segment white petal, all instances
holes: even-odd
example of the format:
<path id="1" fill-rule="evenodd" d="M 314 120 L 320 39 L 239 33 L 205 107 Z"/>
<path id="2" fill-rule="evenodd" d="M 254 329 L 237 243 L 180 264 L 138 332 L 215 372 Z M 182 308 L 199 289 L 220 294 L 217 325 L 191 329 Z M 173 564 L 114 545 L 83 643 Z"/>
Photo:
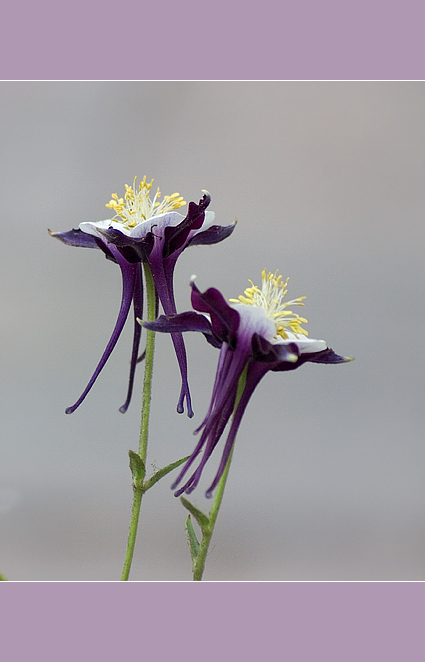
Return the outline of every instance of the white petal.
<path id="1" fill-rule="evenodd" d="M 325 350 L 327 347 L 326 341 L 322 340 L 314 339 L 302 336 L 303 337 L 297 336 L 287 331 L 285 331 L 289 337 L 286 339 L 279 339 L 276 344 L 286 344 L 295 343 L 298 347 L 301 354 L 317 352 Z"/>
<path id="2" fill-rule="evenodd" d="M 113 228 L 121 231 L 123 234 L 130 235 L 130 231 L 125 228 L 121 223 L 110 219 L 100 221 L 96 222 L 83 222 L 79 224 L 79 229 L 88 234 L 92 235 L 96 237 L 103 236 L 97 231 L 97 227 L 98 228 L 105 230 L 109 228 Z"/>
<path id="3" fill-rule="evenodd" d="M 154 233 L 160 234 L 167 227 L 175 227 L 183 221 L 185 217 L 174 211 L 172 212 L 168 212 L 155 216 L 151 217 L 134 227 L 128 234 L 134 238 L 142 238 L 151 230 L 152 226 L 156 226 L 153 229 Z"/>
<path id="4" fill-rule="evenodd" d="M 92 235 L 96 237 L 103 235 L 97 231 L 97 228 L 104 230 L 111 228 L 118 230 L 123 234 L 136 238 L 143 238 L 152 228 L 160 234 L 167 226 L 175 227 L 180 224 L 185 217 L 177 212 L 170 212 L 151 217 L 146 220 L 142 221 L 134 228 L 128 229 L 125 223 L 115 220 L 108 219 L 95 222 L 83 222 L 79 224 L 79 228 L 84 232 Z"/>
<path id="5" fill-rule="evenodd" d="M 211 211 L 206 211 L 205 214 L 204 222 L 201 228 L 195 232 L 202 232 L 204 231 L 213 225 L 215 220 L 215 212 Z"/>
<path id="6" fill-rule="evenodd" d="M 272 342 L 276 331 L 276 327 L 274 322 L 268 318 L 263 308 L 255 306 L 250 306 L 240 303 L 242 304 L 232 304 L 231 307 L 235 309 L 240 315 L 241 321 L 238 333 L 245 330 L 252 335 L 252 334 L 256 333 L 271 342 Z"/>

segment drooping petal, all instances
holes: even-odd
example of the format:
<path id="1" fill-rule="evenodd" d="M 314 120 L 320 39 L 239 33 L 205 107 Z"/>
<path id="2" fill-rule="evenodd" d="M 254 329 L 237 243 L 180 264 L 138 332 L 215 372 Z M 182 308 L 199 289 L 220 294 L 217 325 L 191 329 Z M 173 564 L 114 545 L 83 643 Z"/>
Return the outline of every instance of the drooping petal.
<path id="1" fill-rule="evenodd" d="M 217 391 L 225 391 L 227 397 L 216 399 L 212 404 L 204 421 L 205 429 L 193 453 L 173 484 L 172 489 L 176 488 L 205 444 L 203 456 L 197 468 L 184 485 L 175 492 L 175 496 L 179 496 L 185 492 L 189 494 L 197 487 L 203 470 L 212 453 L 220 439 L 233 413 L 239 378 L 242 373 L 241 365 L 236 368 L 237 380 L 228 380 L 229 368 L 227 374 L 220 377 L 217 386 Z M 229 431 L 217 472 L 213 481 L 206 493 L 206 497 L 210 498 L 222 475 L 231 451 L 246 407 L 258 383 L 269 370 L 267 364 L 248 360 L 246 381 L 244 389 L 233 416 Z M 235 366 L 231 365 L 235 353 L 227 347 L 226 358 L 230 359 L 231 372 L 235 370 Z"/>
<path id="2" fill-rule="evenodd" d="M 204 438 L 205 447 L 203 456 L 198 466 L 195 471 L 184 486 L 177 491 L 174 495 L 179 496 L 183 491 L 189 494 L 196 488 L 199 483 L 204 468 L 211 456 L 222 436 L 226 426 L 232 414 L 235 402 L 237 388 L 234 391 L 224 403 L 219 415 L 211 417 L 211 421 L 204 431 L 201 438 Z"/>
<path id="3" fill-rule="evenodd" d="M 203 226 L 205 218 L 205 210 L 210 202 L 210 196 L 206 192 L 197 206 L 194 202 L 189 203 L 189 209 L 186 217 L 179 225 L 165 227 L 162 237 L 154 233 L 155 238 L 154 245 L 148 260 L 161 303 L 166 315 L 176 314 L 176 309 L 173 286 L 174 268 L 178 257 L 193 233 Z M 186 398 L 188 415 L 193 416 L 187 373 L 187 363 L 186 352 L 183 337 L 179 332 L 172 332 L 172 339 L 180 369 L 182 380 L 182 385 L 177 408 L 178 413 L 183 413 L 183 403 Z M 214 346 L 218 345 L 210 335 L 205 336 Z M 211 220 L 215 217 L 211 214 Z"/>
<path id="4" fill-rule="evenodd" d="M 194 489 L 194 481 L 198 482 L 202 468 L 212 452 L 231 414 L 236 394 L 236 390 L 232 393 L 227 393 L 224 404 L 224 408 L 218 411 L 216 405 L 218 393 L 222 392 L 231 364 L 232 364 L 233 352 L 229 351 L 228 345 L 223 343 L 220 352 L 218 365 L 211 399 L 208 411 L 203 421 L 193 434 L 197 434 L 204 427 L 201 437 L 192 454 L 185 464 L 171 487 L 174 489 L 178 486 L 199 453 L 207 442 L 201 465 L 190 478 L 174 495 L 178 496 L 191 487 Z M 221 426 L 217 425 L 221 422 Z"/>
<path id="5" fill-rule="evenodd" d="M 137 320 L 143 315 L 143 283 L 141 267 L 140 263 L 135 265 L 135 277 L 133 299 L 134 321 L 134 327 L 133 340 L 129 379 L 127 395 L 125 403 L 121 406 L 119 411 L 124 414 L 127 410 L 131 400 L 133 389 L 136 366 L 138 362 L 138 356 L 141 333 L 141 327 Z"/>
<path id="6" fill-rule="evenodd" d="M 268 371 L 268 367 L 264 364 L 255 362 L 251 362 L 248 366 L 246 381 L 245 386 L 233 417 L 229 432 L 223 451 L 218 470 L 212 483 L 206 492 L 205 497 L 211 498 L 214 490 L 223 474 L 227 461 L 232 450 L 241 421 L 247 405 L 255 389 L 262 378 Z"/>
<path id="7" fill-rule="evenodd" d="M 170 278 L 166 272 L 165 265 L 161 255 L 162 245 L 159 238 L 155 236 L 155 244 L 149 259 L 149 264 L 157 292 L 164 311 L 168 315 L 172 315 L 176 314 L 176 306 L 174 296 L 172 275 Z M 171 336 L 180 370 L 182 382 L 180 394 L 177 405 L 177 409 L 178 413 L 183 413 L 184 409 L 184 400 L 186 400 L 187 410 L 187 415 L 192 418 L 194 414 L 192 407 L 190 392 L 188 383 L 187 360 L 186 352 L 182 334 L 173 332 Z"/>
<path id="8" fill-rule="evenodd" d="M 135 281 L 138 265 L 136 264 L 130 264 L 124 260 L 115 246 L 111 246 L 110 248 L 121 269 L 123 287 L 121 304 L 116 324 L 106 348 L 88 384 L 78 400 L 70 407 L 65 410 L 67 414 L 73 413 L 83 401 L 91 389 L 113 350 L 123 329 L 133 298 Z"/>
<path id="9" fill-rule="evenodd" d="M 196 469 L 184 485 L 179 488 L 174 494 L 177 498 L 184 492 L 190 494 L 197 486 L 201 477 L 203 470 L 219 441 L 232 414 L 236 395 L 236 388 L 225 401 L 223 406 L 219 412 L 214 407 L 212 414 L 208 417 L 207 424 L 195 449 L 185 466 L 171 487 L 173 490 L 177 487 L 193 462 L 201 450 L 204 449 L 202 458 Z"/>
<path id="10" fill-rule="evenodd" d="M 204 467 L 221 437 L 233 411 L 239 379 L 249 359 L 249 347 L 247 348 L 245 343 L 240 342 L 235 350 L 231 349 L 227 343 L 223 343 L 209 410 L 204 420 L 196 431 L 204 428 L 199 442 L 193 454 L 174 483 L 172 489 L 178 485 L 198 452 L 204 447 L 203 456 L 196 470 L 185 484 L 174 494 L 178 496 L 184 492 L 188 494 L 195 489 L 199 482 Z"/>
<path id="11" fill-rule="evenodd" d="M 106 247 L 115 246 L 114 255 L 118 254 L 129 263 L 148 262 L 151 270 L 156 290 L 166 315 L 176 314 L 176 309 L 173 288 L 173 270 L 175 262 L 167 265 L 163 257 L 164 247 L 164 227 L 169 228 L 168 223 L 175 223 L 174 229 L 182 224 L 180 214 L 173 212 L 156 217 L 149 218 L 149 223 L 143 223 L 143 233 L 137 233 L 138 226 L 130 233 L 123 233 L 115 227 L 106 227 L 107 223 L 93 224 L 87 224 L 87 230 L 104 238 Z M 188 416 L 193 417 L 193 413 L 187 375 L 187 360 L 183 337 L 178 333 L 173 333 L 172 338 L 182 377 L 182 385 L 177 407 L 177 412 L 182 413 L 184 409 L 183 403 L 186 399 Z M 141 311 L 137 316 L 142 317 Z M 126 407 L 125 403 L 122 409 Z"/>
<path id="12" fill-rule="evenodd" d="M 198 434 L 205 426 L 212 412 L 217 399 L 217 394 L 222 385 L 223 381 L 227 375 L 232 361 L 232 353 L 228 351 L 228 347 L 226 343 L 223 343 L 221 347 L 212 393 L 210 404 L 207 412 L 202 422 L 194 432 L 194 435 Z"/>
<path id="13" fill-rule="evenodd" d="M 185 346 L 182 334 L 178 333 L 171 335 L 174 346 L 177 359 L 180 369 L 182 381 L 180 394 L 177 405 L 177 413 L 184 413 L 184 400 L 186 400 L 187 412 L 188 417 L 193 417 L 194 415 L 191 402 L 191 398 L 188 381 L 187 358 Z"/>

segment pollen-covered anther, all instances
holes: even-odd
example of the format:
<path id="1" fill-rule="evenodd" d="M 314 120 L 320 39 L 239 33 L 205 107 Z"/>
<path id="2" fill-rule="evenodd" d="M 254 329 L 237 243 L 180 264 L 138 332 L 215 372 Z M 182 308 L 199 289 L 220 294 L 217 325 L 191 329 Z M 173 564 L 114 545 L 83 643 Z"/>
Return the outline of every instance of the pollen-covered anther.
<path id="1" fill-rule="evenodd" d="M 136 189 L 136 183 L 137 177 L 134 177 L 133 186 L 125 185 L 126 192 L 124 198 L 119 198 L 116 193 L 112 194 L 110 202 L 106 204 L 106 207 L 113 209 L 115 213 L 114 220 L 121 222 L 129 229 L 135 227 L 146 220 L 154 216 L 176 210 L 187 204 L 179 193 L 174 193 L 168 196 L 164 196 L 162 202 L 158 202 L 161 194 L 158 187 L 153 199 L 150 194 L 154 179 L 147 183 L 145 175 Z"/>
<path id="2" fill-rule="evenodd" d="M 262 308 L 269 319 L 273 320 L 276 326 L 276 334 L 284 338 L 288 338 L 286 330 L 296 335 L 308 335 L 308 332 L 300 324 L 307 323 L 306 319 L 293 312 L 289 309 L 289 306 L 304 306 L 303 300 L 307 297 L 299 297 L 290 301 L 283 301 L 287 293 L 288 278 L 284 281 L 277 271 L 273 273 L 263 270 L 262 275 L 262 285 L 261 289 L 250 280 L 251 286 L 244 291 L 244 295 L 239 296 L 238 299 L 229 299 L 234 303 L 241 303 L 246 305 L 255 306 Z"/>

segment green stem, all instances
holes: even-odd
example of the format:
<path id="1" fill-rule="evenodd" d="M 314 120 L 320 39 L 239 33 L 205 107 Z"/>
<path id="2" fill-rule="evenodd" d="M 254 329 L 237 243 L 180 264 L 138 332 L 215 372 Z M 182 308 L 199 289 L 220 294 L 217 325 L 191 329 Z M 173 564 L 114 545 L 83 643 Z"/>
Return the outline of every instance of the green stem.
<path id="1" fill-rule="evenodd" d="M 147 329 L 145 366 L 140 433 L 139 450 L 139 456 L 142 461 L 144 469 L 146 464 L 150 408 L 152 384 L 155 332 Z M 122 572 L 121 581 L 127 581 L 129 577 L 133 556 L 137 533 L 141 503 L 144 492 L 144 470 L 141 473 L 133 471 L 133 504 L 126 553 Z M 144 263 L 144 268 L 147 296 L 147 317 L 148 321 L 155 321 L 155 287 L 150 269 L 148 264 Z"/>
<path id="2" fill-rule="evenodd" d="M 205 567 L 205 563 L 210 543 L 213 535 L 214 529 L 221 505 L 228 476 L 230 468 L 235 440 L 234 440 L 232 449 L 230 453 L 223 473 L 217 487 L 207 525 L 202 527 L 202 540 L 199 549 L 199 553 L 193 561 L 193 581 L 201 581 Z M 234 415 L 242 394 L 245 387 L 247 370 L 247 365 L 246 365 L 239 379 L 237 393 L 233 413 Z"/>
<path id="3" fill-rule="evenodd" d="M 227 462 L 222 476 L 218 484 L 209 518 L 209 525 L 202 529 L 202 540 L 199 548 L 199 552 L 193 563 L 193 581 L 201 581 L 204 571 L 206 558 L 211 540 L 213 535 L 215 525 L 219 512 L 229 471 L 233 452 L 233 448 Z"/>
<path id="4" fill-rule="evenodd" d="M 144 383 L 143 386 L 143 395 L 142 414 L 140 434 L 139 453 L 140 457 L 146 462 L 148 435 L 148 431 L 152 382 L 155 335 L 155 331 L 147 330 Z M 144 267 L 147 295 L 147 321 L 155 321 L 155 287 L 152 275 L 148 264 L 144 263 Z"/>

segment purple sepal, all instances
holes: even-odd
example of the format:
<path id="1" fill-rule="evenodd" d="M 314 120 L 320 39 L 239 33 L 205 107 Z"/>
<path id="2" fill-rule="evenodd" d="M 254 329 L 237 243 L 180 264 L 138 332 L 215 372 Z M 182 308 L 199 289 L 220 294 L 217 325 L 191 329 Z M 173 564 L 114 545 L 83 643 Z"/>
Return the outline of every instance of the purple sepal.
<path id="1" fill-rule="evenodd" d="M 49 236 L 56 238 L 61 241 L 65 244 L 77 247 L 94 248 L 99 248 L 99 246 L 94 236 L 93 236 L 81 231 L 80 229 L 73 229 L 66 232 L 53 232 L 48 230 Z"/>
<path id="2" fill-rule="evenodd" d="M 210 323 L 205 316 L 199 314 L 191 311 L 185 313 L 173 315 L 162 315 L 152 322 L 143 322 L 143 326 L 148 329 L 159 332 L 172 333 L 195 332 L 202 332 L 209 343 L 217 348 L 221 347 L 222 341 L 215 336 Z"/>
<path id="3" fill-rule="evenodd" d="M 212 328 L 210 323 L 205 316 L 199 314 L 192 311 L 189 311 L 184 313 L 172 315 L 160 315 L 155 321 L 142 323 L 145 328 L 160 332 L 173 333 L 179 333 L 191 331 L 194 332 L 212 333 Z"/>
<path id="4" fill-rule="evenodd" d="M 221 293 L 216 288 L 210 288 L 203 293 L 200 292 L 194 282 L 191 283 L 192 289 L 191 301 L 194 309 L 200 312 L 208 313 L 211 317 L 212 328 L 216 337 L 226 342 L 233 348 L 236 346 L 236 334 L 240 321 L 240 317 L 237 311 L 229 306 Z"/>
<path id="5" fill-rule="evenodd" d="M 213 225 L 206 230 L 198 233 L 193 236 L 188 242 L 186 247 L 196 245 L 210 245 L 218 243 L 230 236 L 236 227 L 236 223 L 226 226 Z"/>
<path id="6" fill-rule="evenodd" d="M 328 348 L 318 352 L 314 352 L 299 354 L 298 360 L 293 363 L 285 361 L 284 360 L 275 367 L 270 368 L 273 371 L 287 371 L 295 369 L 307 362 L 326 364 L 335 364 L 344 363 L 350 360 L 345 357 L 337 355 L 332 349 Z M 293 343 L 287 346 L 296 345 Z M 298 351 L 293 353 L 300 353 Z"/>
<path id="7" fill-rule="evenodd" d="M 189 202 L 187 216 L 180 224 L 174 227 L 169 226 L 164 229 L 164 245 L 162 253 L 164 259 L 176 252 L 183 249 L 190 232 L 201 228 L 205 218 L 205 210 L 210 203 L 211 199 L 208 194 L 204 194 L 203 198 L 199 201 L 199 205 L 193 202 Z"/>
<path id="8" fill-rule="evenodd" d="M 344 363 L 351 360 L 353 360 L 336 354 L 332 349 L 328 348 L 320 352 L 314 353 L 313 358 L 308 358 L 308 354 L 303 355 L 307 357 L 307 361 L 317 363 L 332 364 Z"/>

